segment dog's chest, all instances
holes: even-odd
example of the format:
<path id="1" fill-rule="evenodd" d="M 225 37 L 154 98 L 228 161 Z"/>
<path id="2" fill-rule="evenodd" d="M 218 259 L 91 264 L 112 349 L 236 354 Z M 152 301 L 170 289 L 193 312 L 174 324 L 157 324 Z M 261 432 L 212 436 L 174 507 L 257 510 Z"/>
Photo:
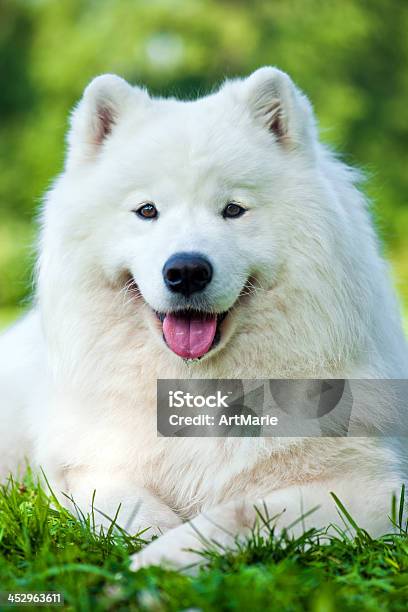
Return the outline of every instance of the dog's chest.
<path id="1" fill-rule="evenodd" d="M 256 439 L 229 440 L 212 438 L 181 438 L 176 439 L 159 439 L 156 453 L 152 454 L 144 463 L 144 485 L 155 492 L 160 498 L 184 518 L 189 518 L 198 512 L 237 497 L 241 497 L 263 487 L 266 482 L 268 488 L 278 486 L 282 479 L 279 469 L 274 470 L 271 464 L 267 469 L 256 469 L 261 460 L 261 442 Z"/>

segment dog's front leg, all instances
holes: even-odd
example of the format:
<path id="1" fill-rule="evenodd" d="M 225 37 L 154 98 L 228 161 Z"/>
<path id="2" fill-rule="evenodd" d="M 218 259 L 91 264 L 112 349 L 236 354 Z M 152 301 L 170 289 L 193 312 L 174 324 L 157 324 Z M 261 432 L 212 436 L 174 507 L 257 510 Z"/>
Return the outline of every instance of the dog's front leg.
<path id="1" fill-rule="evenodd" d="M 110 472 L 101 473 L 80 468 L 76 468 L 65 475 L 68 491 L 61 499 L 65 499 L 64 503 L 72 512 L 86 515 L 92 512 L 97 525 L 107 527 L 112 524 L 112 520 L 116 517 L 115 524 L 133 535 L 146 530 L 142 537 L 149 540 L 153 535 L 159 535 L 181 524 L 181 520 L 174 511 L 150 491 L 141 485 L 135 484 L 131 474 Z"/>
<path id="2" fill-rule="evenodd" d="M 364 479 L 350 477 L 347 481 L 342 479 L 291 487 L 276 491 L 262 499 L 248 498 L 233 501 L 216 507 L 199 515 L 192 520 L 166 533 L 133 557 L 132 569 L 136 570 L 142 567 L 153 565 L 166 565 L 177 568 L 203 564 L 205 560 L 200 553 L 209 546 L 221 553 L 223 549 L 234 549 L 238 539 L 243 539 L 251 533 L 256 520 L 265 533 L 269 533 L 269 528 L 262 524 L 259 514 L 266 515 L 271 519 L 276 518 L 276 529 L 286 528 L 294 535 L 300 535 L 304 530 L 312 527 L 325 528 L 334 523 L 344 528 L 344 524 L 339 516 L 338 508 L 329 492 L 335 492 L 348 511 L 362 527 L 367 529 L 372 535 L 376 536 L 391 530 L 392 526 L 388 518 L 391 505 L 392 491 L 391 482 L 368 481 Z"/>

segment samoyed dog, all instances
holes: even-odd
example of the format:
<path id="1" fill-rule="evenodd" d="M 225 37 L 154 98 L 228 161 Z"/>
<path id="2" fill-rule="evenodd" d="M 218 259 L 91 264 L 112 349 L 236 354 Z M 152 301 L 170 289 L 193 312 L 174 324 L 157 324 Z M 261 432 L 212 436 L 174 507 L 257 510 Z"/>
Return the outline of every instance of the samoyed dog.
<path id="1" fill-rule="evenodd" d="M 310 103 L 284 72 L 265 66 L 244 79 L 227 81 L 217 92 L 195 101 L 159 99 L 113 75 L 99 76 L 89 84 L 72 116 L 65 169 L 46 196 L 42 217 L 35 306 L 27 316 L 2 336 L 0 347 L 0 471 L 3 478 L 26 458 L 44 470 L 56 491 L 66 492 L 86 512 L 96 490 L 95 507 L 112 518 L 121 504 L 118 522 L 133 532 L 149 527 L 160 536 L 133 558 L 133 568 L 168 562 L 179 568 L 198 562 L 204 539 L 229 547 L 253 527 L 258 504 L 264 504 L 281 529 L 293 524 L 303 511 L 318 508 L 305 518 L 306 526 L 323 527 L 340 521 L 330 493 L 335 492 L 354 518 L 374 536 L 390 530 L 389 515 L 392 495 L 406 478 L 404 445 L 382 437 L 304 438 L 167 438 L 156 435 L 156 380 L 202 378 L 407 378 L 407 351 L 398 308 L 356 174 L 320 144 Z"/>

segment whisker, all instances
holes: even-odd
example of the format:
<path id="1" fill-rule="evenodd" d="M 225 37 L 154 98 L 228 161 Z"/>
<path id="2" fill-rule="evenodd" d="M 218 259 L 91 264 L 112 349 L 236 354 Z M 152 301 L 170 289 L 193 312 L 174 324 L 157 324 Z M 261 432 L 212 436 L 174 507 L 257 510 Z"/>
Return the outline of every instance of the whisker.
<path id="1" fill-rule="evenodd" d="M 121 304 L 122 308 L 125 308 L 135 301 L 142 298 L 142 295 L 133 278 L 130 278 L 121 289 L 118 293 L 118 298 L 121 299 Z"/>

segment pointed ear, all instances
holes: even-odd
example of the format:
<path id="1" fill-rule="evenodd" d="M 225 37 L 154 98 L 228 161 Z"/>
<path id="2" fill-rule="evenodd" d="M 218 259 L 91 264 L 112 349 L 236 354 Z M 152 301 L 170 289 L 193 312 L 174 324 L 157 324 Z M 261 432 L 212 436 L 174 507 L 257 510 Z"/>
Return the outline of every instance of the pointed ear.
<path id="1" fill-rule="evenodd" d="M 67 164 L 71 165 L 92 160 L 96 157 L 100 148 L 113 131 L 128 108 L 138 95 L 148 98 L 147 94 L 142 90 L 132 87 L 123 79 L 115 75 L 106 74 L 96 77 L 86 88 L 82 98 L 72 113 L 71 122 L 71 128 L 68 134 L 68 149 Z"/>
<path id="2" fill-rule="evenodd" d="M 254 72 L 243 82 L 246 93 L 246 100 L 254 117 L 258 121 L 262 122 L 265 127 L 275 137 L 276 141 L 288 148 L 300 147 L 311 143 L 316 136 L 313 112 L 310 104 L 305 95 L 300 92 L 287 74 L 273 67 L 263 67 Z"/>

